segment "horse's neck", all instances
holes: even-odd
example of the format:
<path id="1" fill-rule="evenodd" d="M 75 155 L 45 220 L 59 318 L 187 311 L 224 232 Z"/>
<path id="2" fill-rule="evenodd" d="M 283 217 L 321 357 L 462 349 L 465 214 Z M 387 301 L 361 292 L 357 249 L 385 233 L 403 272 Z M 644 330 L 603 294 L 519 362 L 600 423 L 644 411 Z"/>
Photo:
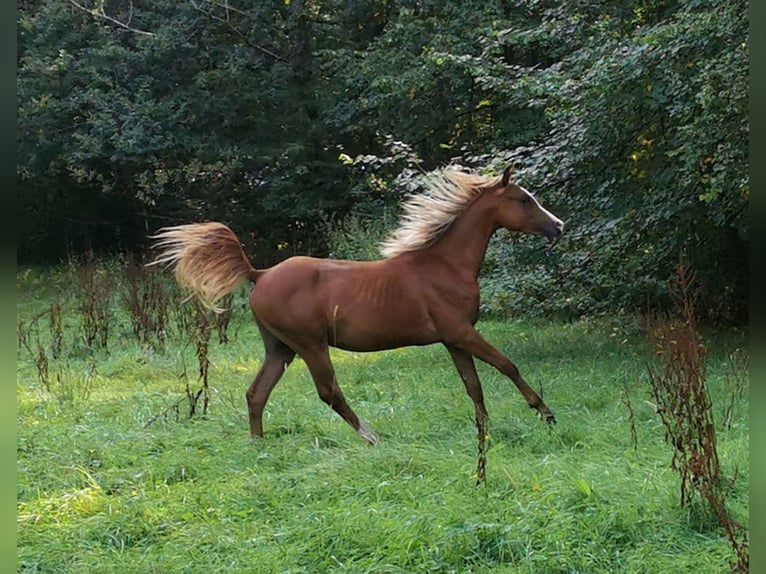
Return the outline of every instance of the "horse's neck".
<path id="1" fill-rule="evenodd" d="M 477 205 L 475 209 L 469 207 L 465 213 L 461 214 L 444 234 L 430 249 L 431 252 L 440 256 L 445 260 L 449 262 L 452 267 L 471 274 L 473 278 L 477 279 L 485 256 L 489 241 L 497 227 Z"/>

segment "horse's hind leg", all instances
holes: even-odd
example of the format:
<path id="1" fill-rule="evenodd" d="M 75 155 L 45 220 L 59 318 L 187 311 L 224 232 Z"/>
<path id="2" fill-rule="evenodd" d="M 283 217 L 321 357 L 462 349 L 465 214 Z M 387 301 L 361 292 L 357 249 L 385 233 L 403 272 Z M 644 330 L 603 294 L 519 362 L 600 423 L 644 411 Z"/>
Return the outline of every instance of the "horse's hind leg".
<path id="1" fill-rule="evenodd" d="M 287 367 L 293 360 L 295 352 L 270 333 L 259 324 L 265 348 L 265 358 L 254 380 L 246 391 L 251 438 L 263 437 L 262 416 L 265 405 L 274 386 L 278 383 Z"/>
<path id="2" fill-rule="evenodd" d="M 368 442 L 373 445 L 379 444 L 380 440 L 377 434 L 361 419 L 355 413 L 347 403 L 343 394 L 337 383 L 335 372 L 329 357 L 329 350 L 326 346 L 312 350 L 300 350 L 299 352 L 309 369 L 316 386 L 320 399 L 327 404 L 337 413 Z"/>

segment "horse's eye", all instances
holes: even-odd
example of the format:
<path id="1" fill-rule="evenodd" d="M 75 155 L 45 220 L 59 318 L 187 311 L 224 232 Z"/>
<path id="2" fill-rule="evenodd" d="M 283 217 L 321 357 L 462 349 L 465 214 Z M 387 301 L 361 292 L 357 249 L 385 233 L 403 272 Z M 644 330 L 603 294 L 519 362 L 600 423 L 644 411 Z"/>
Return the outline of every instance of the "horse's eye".
<path id="1" fill-rule="evenodd" d="M 530 197 L 525 195 L 525 196 L 522 197 L 520 201 L 521 201 L 522 205 L 527 205 L 529 204 L 531 200 Z"/>

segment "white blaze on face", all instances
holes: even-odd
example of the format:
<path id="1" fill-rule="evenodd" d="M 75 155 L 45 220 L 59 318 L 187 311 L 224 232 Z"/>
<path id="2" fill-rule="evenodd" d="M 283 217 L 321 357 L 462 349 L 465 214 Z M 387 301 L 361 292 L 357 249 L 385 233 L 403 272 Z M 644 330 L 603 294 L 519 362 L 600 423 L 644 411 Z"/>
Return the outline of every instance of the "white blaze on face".
<path id="1" fill-rule="evenodd" d="M 549 211 L 543 207 L 529 191 L 522 187 L 520 187 L 521 190 L 528 195 L 528 196 L 537 206 L 563 233 L 564 228 L 564 224 L 562 220 L 561 220 Z"/>

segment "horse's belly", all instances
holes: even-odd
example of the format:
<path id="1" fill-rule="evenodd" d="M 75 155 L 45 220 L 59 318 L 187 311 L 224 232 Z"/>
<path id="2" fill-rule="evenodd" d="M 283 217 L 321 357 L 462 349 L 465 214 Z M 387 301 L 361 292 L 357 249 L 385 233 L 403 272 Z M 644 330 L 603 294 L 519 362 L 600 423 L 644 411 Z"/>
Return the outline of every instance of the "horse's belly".
<path id="1" fill-rule="evenodd" d="M 393 349 L 409 346 L 419 346 L 431 344 L 437 342 L 436 338 L 424 337 L 394 336 L 381 336 L 373 334 L 367 335 L 358 335 L 334 340 L 331 334 L 329 340 L 330 346 L 349 351 L 360 352 L 369 352 Z"/>
<path id="2" fill-rule="evenodd" d="M 376 316 L 368 313 L 365 317 L 336 317 L 336 321 L 330 321 L 328 332 L 328 342 L 332 346 L 351 351 L 376 351 L 416 345 L 426 345 L 439 341 L 434 325 L 425 317 L 419 319 L 415 317 Z"/>

